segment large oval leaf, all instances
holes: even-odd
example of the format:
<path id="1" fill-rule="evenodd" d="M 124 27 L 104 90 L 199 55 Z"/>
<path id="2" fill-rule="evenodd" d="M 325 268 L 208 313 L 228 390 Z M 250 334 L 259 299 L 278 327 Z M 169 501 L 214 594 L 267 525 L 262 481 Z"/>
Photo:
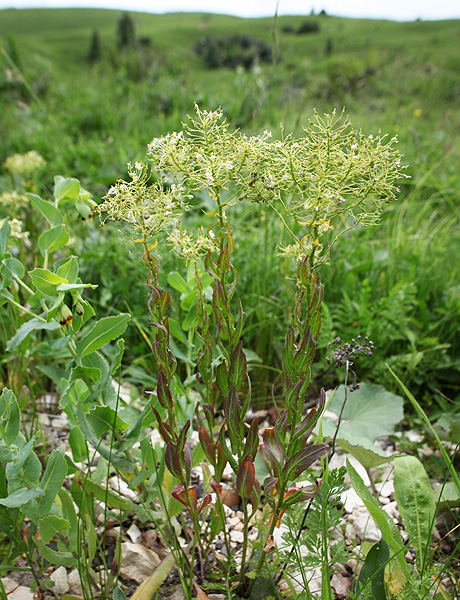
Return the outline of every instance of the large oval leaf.
<path id="1" fill-rule="evenodd" d="M 401 456 L 396 458 L 394 462 L 395 468 L 394 486 L 395 490 L 395 499 L 406 530 L 410 536 L 410 540 L 416 551 L 416 559 L 418 568 L 422 570 L 431 539 L 434 517 L 436 509 L 433 490 L 431 488 L 428 477 L 422 463 L 415 456 Z"/>
<path id="2" fill-rule="evenodd" d="M 105 317 L 96 322 L 92 327 L 77 344 L 77 353 L 81 358 L 97 350 L 106 344 L 112 341 L 123 334 L 130 319 L 130 315 L 126 313 L 122 313 L 116 316 Z"/>

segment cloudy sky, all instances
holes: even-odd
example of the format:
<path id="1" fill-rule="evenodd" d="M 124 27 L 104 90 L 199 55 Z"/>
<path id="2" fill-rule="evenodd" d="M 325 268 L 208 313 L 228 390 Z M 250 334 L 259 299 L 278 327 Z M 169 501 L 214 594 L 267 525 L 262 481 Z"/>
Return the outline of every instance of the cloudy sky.
<path id="1" fill-rule="evenodd" d="M 460 0 L 318 0 L 279 0 L 278 14 L 309 14 L 313 9 L 316 13 L 324 9 L 328 14 L 340 16 L 401 20 L 413 20 L 418 18 L 430 20 L 460 18 Z M 0 0 L 0 8 L 83 7 L 97 7 L 150 12 L 157 13 L 182 11 L 193 12 L 210 12 L 230 14 L 247 17 L 274 15 L 277 0 L 233 0 L 229 2 L 210 0 Z"/>

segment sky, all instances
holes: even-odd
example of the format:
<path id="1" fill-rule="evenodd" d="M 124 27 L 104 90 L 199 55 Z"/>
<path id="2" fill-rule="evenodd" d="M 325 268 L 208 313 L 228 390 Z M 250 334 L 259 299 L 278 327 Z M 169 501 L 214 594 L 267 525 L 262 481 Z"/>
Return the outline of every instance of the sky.
<path id="1" fill-rule="evenodd" d="M 309 15 L 312 10 L 317 13 L 324 9 L 330 15 L 363 18 L 387 19 L 402 21 L 411 21 L 416 19 L 429 20 L 460 18 L 460 0 L 293 0 L 278 0 L 278 14 Z M 231 14 L 243 17 L 274 16 L 277 0 L 232 0 L 228 2 L 221 0 L 0 0 L 0 8 L 33 8 L 76 7 L 106 8 L 157 13 L 185 11 L 190 12 L 207 12 Z"/>

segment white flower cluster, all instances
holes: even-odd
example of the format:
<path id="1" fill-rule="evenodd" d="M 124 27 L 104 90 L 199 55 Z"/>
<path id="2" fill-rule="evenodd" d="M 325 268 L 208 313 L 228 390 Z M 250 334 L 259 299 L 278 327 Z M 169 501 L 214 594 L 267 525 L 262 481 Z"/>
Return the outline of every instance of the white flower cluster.
<path id="1" fill-rule="evenodd" d="M 210 229 L 207 233 L 201 228 L 197 231 L 196 237 L 181 228 L 176 228 L 167 237 L 168 242 L 172 244 L 176 253 L 181 257 L 195 262 L 201 257 L 207 254 L 208 250 L 213 250 L 219 247 L 214 240 L 216 235 Z"/>
<path id="2" fill-rule="evenodd" d="M 131 178 L 131 182 L 119 181 L 110 188 L 101 205 L 97 208 L 98 212 L 106 212 L 107 216 L 115 220 L 123 220 L 129 222 L 142 232 L 145 237 L 156 234 L 163 229 L 177 226 L 182 216 L 183 211 L 187 210 L 186 197 L 183 185 L 173 184 L 168 186 L 161 182 L 150 183 L 150 172 L 148 167 L 142 163 L 128 164 L 128 171 Z"/>
<path id="3" fill-rule="evenodd" d="M 42 156 L 37 152 L 32 150 L 24 154 L 16 154 L 9 157 L 5 160 L 4 165 L 9 172 L 26 178 L 31 176 L 35 172 L 44 166 L 46 163 Z"/>

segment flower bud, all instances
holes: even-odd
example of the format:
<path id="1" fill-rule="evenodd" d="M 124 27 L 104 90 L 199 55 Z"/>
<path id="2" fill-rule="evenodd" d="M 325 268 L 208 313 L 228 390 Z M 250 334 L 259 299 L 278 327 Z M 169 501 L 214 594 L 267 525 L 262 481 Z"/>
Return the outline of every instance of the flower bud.
<path id="1" fill-rule="evenodd" d="M 67 324 L 69 324 L 70 326 L 72 319 L 72 313 L 67 305 L 63 304 L 60 311 L 60 321 L 59 319 L 60 324 L 64 329 Z"/>

